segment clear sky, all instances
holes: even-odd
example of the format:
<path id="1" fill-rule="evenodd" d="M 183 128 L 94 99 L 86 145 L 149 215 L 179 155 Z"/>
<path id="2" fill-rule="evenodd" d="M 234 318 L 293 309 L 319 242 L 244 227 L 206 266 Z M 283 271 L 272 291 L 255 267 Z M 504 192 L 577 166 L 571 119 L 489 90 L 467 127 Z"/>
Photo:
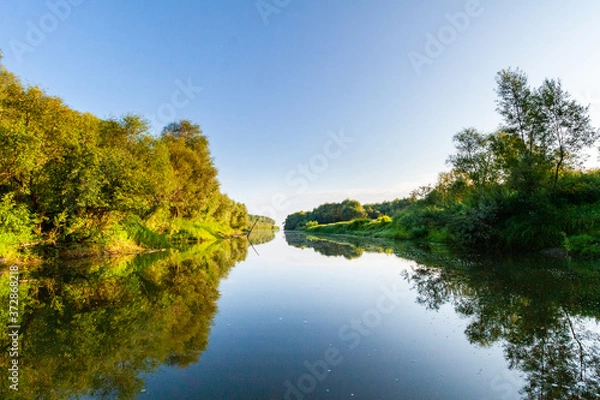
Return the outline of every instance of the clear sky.
<path id="1" fill-rule="evenodd" d="M 247 204 L 250 212 L 274 215 L 280 223 L 291 212 L 350 197 L 366 203 L 405 196 L 416 186 L 434 182 L 438 172 L 448 169 L 444 162 L 453 150 L 451 138 L 460 128 L 473 126 L 487 132 L 496 129 L 501 121 L 495 111 L 495 73 L 506 67 L 520 67 L 529 75 L 531 84 L 537 87 L 545 77 L 562 79 L 564 87 L 581 102 L 591 105 L 592 123 L 600 127 L 600 3 L 596 0 L 469 1 L 331 0 L 197 0 L 193 1 L 121 0 L 54 0 L 46 1 L 5 1 L 0 4 L 0 42 L 5 66 L 28 83 L 38 85 L 76 109 L 107 118 L 135 112 L 151 120 L 156 134 L 169 121 L 187 118 L 200 125 L 209 139 L 224 193 Z"/>

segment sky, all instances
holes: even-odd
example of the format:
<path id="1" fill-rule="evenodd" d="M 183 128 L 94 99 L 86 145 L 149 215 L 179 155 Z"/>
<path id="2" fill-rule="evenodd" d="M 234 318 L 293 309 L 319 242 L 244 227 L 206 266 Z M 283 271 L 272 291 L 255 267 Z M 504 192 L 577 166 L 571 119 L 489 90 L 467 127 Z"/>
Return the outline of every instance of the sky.
<path id="1" fill-rule="evenodd" d="M 47 1 L 4 1 L 0 3 L 0 47 L 4 56 L 2 63 L 28 84 L 41 86 L 48 94 L 61 97 L 72 108 L 107 118 L 137 113 L 150 121 L 155 135 L 169 122 L 186 118 L 200 125 L 208 139 L 223 191 L 237 201 L 245 203 L 251 213 L 273 216 L 280 223 L 292 212 L 311 209 L 320 204 L 353 198 L 367 204 L 406 196 L 413 188 L 435 182 L 438 173 L 449 169 L 445 162 L 453 150 L 452 135 L 467 126 L 491 133 L 502 123 L 496 111 L 495 74 L 502 69 L 519 67 L 529 75 L 531 86 L 539 86 L 544 78 L 560 78 L 573 97 L 589 107 L 594 126 L 600 127 L 600 24 L 600 2 L 593 0 L 570 2 L 558 0 L 505 1 L 379 0 L 171 0 L 51 0 Z M 598 160 L 597 149 L 589 156 L 593 166 Z"/>

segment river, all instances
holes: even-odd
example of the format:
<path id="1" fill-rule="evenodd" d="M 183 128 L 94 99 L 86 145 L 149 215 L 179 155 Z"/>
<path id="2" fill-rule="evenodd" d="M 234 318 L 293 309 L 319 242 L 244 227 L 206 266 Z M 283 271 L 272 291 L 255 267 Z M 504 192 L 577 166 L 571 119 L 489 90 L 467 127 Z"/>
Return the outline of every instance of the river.
<path id="1" fill-rule="evenodd" d="M 167 252 L 100 262 L 50 263 L 29 277 L 23 338 L 22 398 L 259 399 L 534 399 L 600 398 L 600 268 L 596 265 L 535 257 L 495 260 L 457 257 L 442 247 L 343 237 L 310 237 L 295 233 L 278 233 L 251 247 L 243 240 L 204 244 Z"/>

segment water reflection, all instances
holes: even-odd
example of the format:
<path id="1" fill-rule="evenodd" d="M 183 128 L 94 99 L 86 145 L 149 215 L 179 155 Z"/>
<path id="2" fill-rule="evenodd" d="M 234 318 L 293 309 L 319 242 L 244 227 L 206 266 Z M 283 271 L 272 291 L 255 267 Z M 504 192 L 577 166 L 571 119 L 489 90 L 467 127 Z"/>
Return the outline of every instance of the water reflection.
<path id="1" fill-rule="evenodd" d="M 311 248 L 322 255 L 329 256 L 342 256 L 347 259 L 359 258 L 363 253 L 364 249 L 347 242 L 332 240 L 301 234 L 286 232 L 286 240 L 289 245 L 302 249 L 307 248 Z"/>
<path id="2" fill-rule="evenodd" d="M 275 237 L 275 231 L 271 230 L 253 230 L 248 237 L 248 239 L 252 245 L 264 244 L 265 243 L 272 241 Z"/>
<path id="3" fill-rule="evenodd" d="M 73 263 L 49 262 L 27 276 L 28 289 L 20 301 L 26 304 L 21 326 L 22 355 L 18 398 L 31 399 L 62 399 L 88 395 L 101 398 L 134 398 L 145 386 L 139 374 L 153 370 L 162 364 L 184 367 L 197 361 L 208 343 L 208 338 L 219 295 L 217 288 L 220 281 L 236 263 L 246 258 L 248 241 L 244 239 L 202 244 L 178 250 L 120 259 L 88 260 Z M 0 391 L 0 398 L 11 398 L 15 393 L 7 388 L 7 382 L 4 378 Z M 0 356 L 3 367 L 9 363 L 7 351 Z"/>
<path id="4" fill-rule="evenodd" d="M 510 369 L 520 370 L 527 384 L 519 390 L 524 399 L 597 399 L 600 393 L 600 271 L 594 266 L 583 266 L 562 261 L 533 258 L 516 261 L 498 261 L 466 260 L 450 255 L 443 247 L 425 248 L 405 243 L 344 237 L 319 237 L 288 233 L 286 239 L 290 245 L 301 248 L 311 248 L 326 256 L 360 257 L 363 252 L 386 252 L 414 260 L 419 264 L 403 272 L 403 277 L 417 293 L 417 302 L 432 310 L 437 310 L 445 304 L 451 304 L 457 313 L 469 321 L 464 333 L 472 345 L 487 347 L 500 342 Z M 493 383 L 500 391 L 505 382 L 498 381 Z"/>

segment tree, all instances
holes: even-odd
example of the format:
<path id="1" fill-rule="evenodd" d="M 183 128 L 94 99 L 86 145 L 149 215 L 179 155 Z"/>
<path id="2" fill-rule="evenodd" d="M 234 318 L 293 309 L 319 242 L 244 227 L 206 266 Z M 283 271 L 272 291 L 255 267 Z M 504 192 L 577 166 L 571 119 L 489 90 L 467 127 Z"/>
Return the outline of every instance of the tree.
<path id="1" fill-rule="evenodd" d="M 308 220 L 309 222 L 310 214 L 302 211 L 288 215 L 284 223 L 284 230 L 295 230 L 300 227 L 304 226 Z"/>
<path id="2" fill-rule="evenodd" d="M 560 81 L 546 79 L 538 89 L 530 90 L 526 76 L 521 70 L 501 70 L 497 76 L 498 87 L 496 91 L 499 97 L 497 110 L 504 118 L 504 125 L 502 131 L 516 138 L 516 156 L 511 161 L 511 174 L 520 180 L 513 179 L 519 189 L 538 188 L 545 177 L 552 177 L 552 186 L 556 186 L 560 171 L 566 167 L 573 167 L 580 158 L 583 148 L 593 145 L 599 135 L 591 126 L 587 108 L 576 103 L 563 88 Z"/>
<path id="3" fill-rule="evenodd" d="M 453 138 L 457 152 L 455 155 L 450 156 L 447 162 L 452 165 L 457 172 L 465 174 L 470 181 L 479 189 L 489 183 L 495 183 L 498 179 L 498 172 L 496 169 L 494 155 L 490 148 L 491 140 L 491 136 L 483 134 L 472 128 L 466 128 L 456 134 Z"/>
<path id="4" fill-rule="evenodd" d="M 514 157 L 511 161 L 507 174 L 513 187 L 522 193 L 532 192 L 540 188 L 541 184 L 548 175 L 548 158 L 544 150 L 546 133 L 541 130 L 536 122 L 539 116 L 535 94 L 529 87 L 527 77 L 520 69 L 515 70 L 507 69 L 499 72 L 496 79 L 498 86 L 496 91 L 498 95 L 497 110 L 504 119 L 504 124 L 500 130 L 513 138 L 512 143 L 516 145 Z"/>
<path id="5" fill-rule="evenodd" d="M 346 199 L 341 204 L 341 217 L 342 221 L 350 221 L 356 219 L 365 218 L 367 215 L 364 208 L 358 201 L 354 200 Z"/>
<path id="6" fill-rule="evenodd" d="M 564 91 L 560 80 L 550 80 L 546 79 L 534 95 L 535 113 L 535 126 L 539 136 L 543 138 L 544 142 L 542 146 L 547 153 L 547 157 L 554 162 L 554 173 L 553 184 L 555 188 L 561 169 L 567 167 L 572 167 L 582 160 L 582 150 L 593 145 L 598 137 L 598 133 L 592 128 L 587 108 L 570 99 L 568 92 Z"/>
<path id="7" fill-rule="evenodd" d="M 167 125 L 163 130 L 161 138 L 168 146 L 170 154 L 171 163 L 175 172 L 176 187 L 170 199 L 173 216 L 192 217 L 197 217 L 204 211 L 212 194 L 218 191 L 219 184 L 216 178 L 217 171 L 210 156 L 207 138 L 203 135 L 199 126 L 185 120 Z"/>
<path id="8" fill-rule="evenodd" d="M 528 85 L 528 79 L 525 73 L 519 69 L 514 70 L 506 69 L 501 71 L 497 74 L 496 81 L 498 86 L 496 92 L 498 96 L 497 105 L 497 110 L 502 117 L 504 117 L 505 131 L 520 137 L 524 148 L 530 155 L 533 151 L 537 139 L 531 123 L 532 119 L 532 95 L 531 90 Z"/>

